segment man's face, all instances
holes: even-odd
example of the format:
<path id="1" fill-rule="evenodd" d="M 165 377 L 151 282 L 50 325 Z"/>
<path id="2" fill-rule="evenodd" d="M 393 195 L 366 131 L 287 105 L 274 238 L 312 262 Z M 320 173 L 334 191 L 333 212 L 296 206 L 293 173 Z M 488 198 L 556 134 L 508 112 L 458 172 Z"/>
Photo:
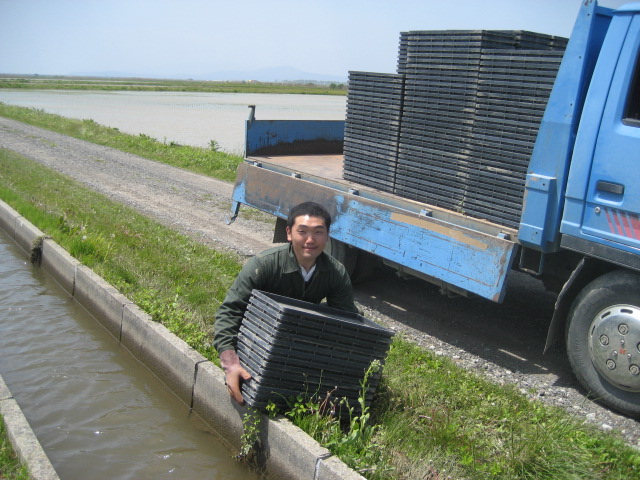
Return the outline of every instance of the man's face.
<path id="1" fill-rule="evenodd" d="M 328 231 L 323 218 L 314 216 L 302 215 L 295 218 L 292 228 L 287 227 L 287 238 L 292 244 L 293 250 L 299 264 L 307 269 L 314 265 L 317 257 L 321 254 L 325 247 L 328 240 Z"/>

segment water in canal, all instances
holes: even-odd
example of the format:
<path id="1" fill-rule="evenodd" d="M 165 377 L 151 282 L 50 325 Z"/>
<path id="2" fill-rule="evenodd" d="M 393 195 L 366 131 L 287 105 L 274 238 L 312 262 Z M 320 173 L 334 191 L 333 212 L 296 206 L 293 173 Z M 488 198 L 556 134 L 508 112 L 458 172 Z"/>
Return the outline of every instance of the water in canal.
<path id="1" fill-rule="evenodd" d="M 0 373 L 18 402 L 62 480 L 167 479 L 243 479 L 257 479 L 255 475 L 231 458 L 231 453 L 211 429 L 122 347 L 45 272 L 29 263 L 26 256 L 0 228 Z"/>
<path id="2" fill-rule="evenodd" d="M 211 140 L 215 140 L 222 150 L 236 154 L 243 154 L 245 122 L 249 115 L 248 105 L 256 105 L 256 118 L 263 120 L 345 120 L 346 96 L 283 94 L 198 93 L 190 92 L 133 92 L 117 91 L 113 92 L 58 90 L 22 90 L 0 89 L 0 102 L 44 110 L 48 112 L 76 119 L 91 119 L 103 125 L 118 128 L 123 132 L 137 135 L 142 133 L 162 141 L 204 147 L 209 147 Z"/>

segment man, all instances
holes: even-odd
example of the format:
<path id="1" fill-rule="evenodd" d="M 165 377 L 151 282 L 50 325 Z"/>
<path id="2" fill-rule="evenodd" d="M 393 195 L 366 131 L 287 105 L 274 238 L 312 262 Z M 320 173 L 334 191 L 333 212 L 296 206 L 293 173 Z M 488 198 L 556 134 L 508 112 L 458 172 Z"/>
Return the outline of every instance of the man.
<path id="1" fill-rule="evenodd" d="M 328 306 L 356 313 L 359 312 L 354 302 L 351 282 L 343 265 L 323 251 L 329 238 L 331 218 L 327 210 L 319 204 L 311 202 L 305 202 L 292 208 L 288 216 L 286 230 L 288 243 L 265 251 L 249 260 L 233 283 L 216 315 L 214 341 L 214 346 L 219 353 L 230 395 L 240 404 L 244 403 L 240 390 L 241 382 L 250 380 L 251 376 L 240 364 L 235 348 L 239 329 L 253 289 L 259 290 L 314 303 L 319 303 L 326 298 Z"/>

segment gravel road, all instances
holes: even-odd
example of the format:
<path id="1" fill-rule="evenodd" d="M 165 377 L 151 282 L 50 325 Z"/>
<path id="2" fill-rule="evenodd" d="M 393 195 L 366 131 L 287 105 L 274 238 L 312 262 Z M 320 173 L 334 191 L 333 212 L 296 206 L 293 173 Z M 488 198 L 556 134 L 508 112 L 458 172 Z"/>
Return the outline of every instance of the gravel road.
<path id="1" fill-rule="evenodd" d="M 617 430 L 630 445 L 640 448 L 640 422 L 616 414 L 586 399 L 572 374 L 564 353 L 561 349 L 543 354 L 547 325 L 552 314 L 555 296 L 546 292 L 540 283 L 524 275 L 515 275 L 510 281 L 504 303 L 499 305 L 480 298 L 448 297 L 440 294 L 437 287 L 418 280 L 401 279 L 389 270 L 381 267 L 373 279 L 356 287 L 356 299 L 368 317 L 393 329 L 421 346 L 452 359 L 461 366 L 477 372 L 498 383 L 515 385 L 528 395 L 551 405 L 559 406 L 604 430 Z M 0 117 L 0 146 L 35 160 L 78 181 L 107 196 L 213 247 L 248 257 L 270 246 L 273 224 L 241 215 L 232 225 L 226 225 L 225 218 L 229 215 L 232 185 L 115 150 L 78 140 Z"/>

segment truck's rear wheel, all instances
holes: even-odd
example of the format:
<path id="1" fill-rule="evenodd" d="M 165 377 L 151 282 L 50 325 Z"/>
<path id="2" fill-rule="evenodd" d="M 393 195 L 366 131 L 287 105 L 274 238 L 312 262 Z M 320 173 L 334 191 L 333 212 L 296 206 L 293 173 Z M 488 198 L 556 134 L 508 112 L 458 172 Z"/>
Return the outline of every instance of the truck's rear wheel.
<path id="1" fill-rule="evenodd" d="M 351 276 L 353 284 L 360 284 L 372 278 L 376 269 L 381 263 L 379 257 L 367 251 L 361 249 L 357 249 L 358 251 L 356 264 Z"/>
<path id="2" fill-rule="evenodd" d="M 566 337 L 567 353 L 575 375 L 594 400 L 629 416 L 640 417 L 640 276 L 631 272 L 617 270 L 606 274 L 589 283 L 576 298 L 569 313 Z"/>
<path id="3" fill-rule="evenodd" d="M 332 238 L 330 240 L 324 251 L 343 264 L 348 274 L 351 276 L 355 269 L 357 261 L 357 255 L 358 249 L 352 247 L 345 243 Z"/>
<path id="4" fill-rule="evenodd" d="M 379 262 L 378 257 L 370 253 L 337 240 L 331 238 L 329 248 L 325 248 L 325 252 L 332 256 L 342 263 L 350 276 L 353 283 L 356 284 L 363 282 L 370 278 Z"/>

